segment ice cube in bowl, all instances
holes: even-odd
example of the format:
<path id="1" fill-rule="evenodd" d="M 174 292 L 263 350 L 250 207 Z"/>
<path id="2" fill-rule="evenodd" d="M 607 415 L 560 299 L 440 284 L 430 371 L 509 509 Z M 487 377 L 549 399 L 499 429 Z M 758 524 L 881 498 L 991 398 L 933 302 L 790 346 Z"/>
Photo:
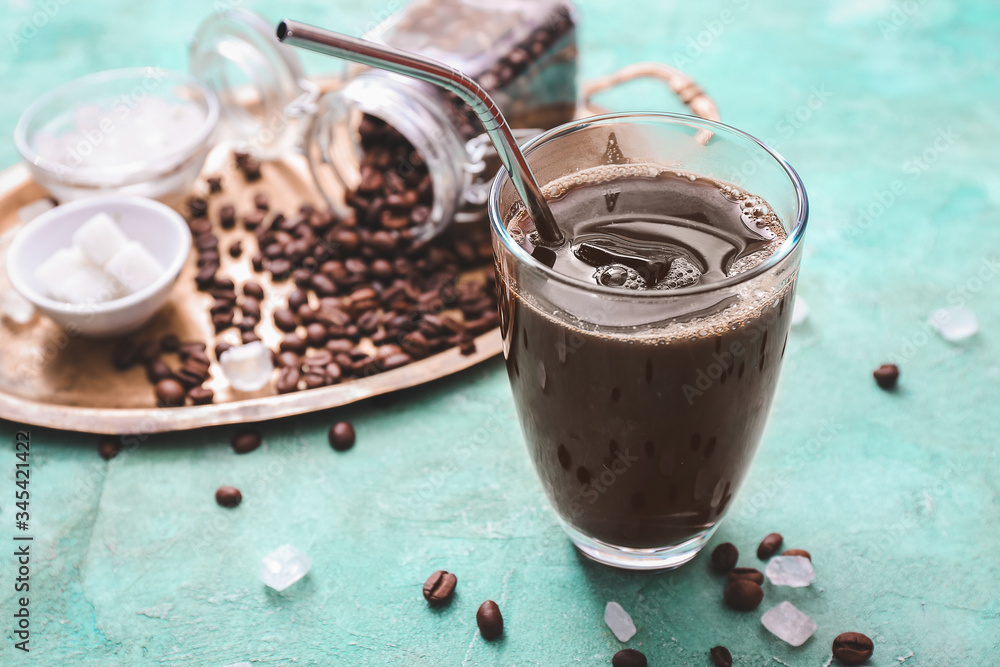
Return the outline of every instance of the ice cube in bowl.
<path id="1" fill-rule="evenodd" d="M 162 203 L 146 198 L 109 195 L 85 199 L 56 207 L 44 213 L 23 227 L 14 238 L 8 250 L 7 269 L 13 287 L 39 310 L 73 334 L 95 337 L 109 337 L 131 332 L 141 327 L 167 302 L 171 291 L 188 257 L 191 245 L 191 235 L 185 220 L 175 211 Z M 133 293 L 99 303 L 71 304 L 53 297 L 37 269 L 59 251 L 72 247 L 74 234 L 86 223 L 102 212 L 117 224 L 126 237 L 142 246 L 164 269 L 155 280 Z"/>

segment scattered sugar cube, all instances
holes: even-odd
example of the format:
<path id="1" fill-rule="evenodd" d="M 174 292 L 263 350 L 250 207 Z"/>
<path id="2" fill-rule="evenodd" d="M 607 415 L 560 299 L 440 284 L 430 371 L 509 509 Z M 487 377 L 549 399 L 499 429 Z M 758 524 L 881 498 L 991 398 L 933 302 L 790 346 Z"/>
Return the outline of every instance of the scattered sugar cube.
<path id="1" fill-rule="evenodd" d="M 43 198 L 22 207 L 17 210 L 17 215 L 19 220 L 22 224 L 26 224 L 50 209 L 54 208 L 55 204 L 51 199 Z"/>
<path id="2" fill-rule="evenodd" d="M 979 325 L 975 313 L 966 307 L 959 306 L 934 311 L 931 316 L 930 323 L 944 339 L 950 342 L 958 342 L 974 335 L 979 331 Z"/>
<path id="3" fill-rule="evenodd" d="M 780 639 L 791 645 L 796 647 L 800 646 L 813 635 L 817 628 L 816 623 L 809 617 L 800 611 L 791 603 L 784 601 L 764 614 L 762 618 L 762 624 L 772 633 Z"/>
<path id="4" fill-rule="evenodd" d="M 95 268 L 79 248 L 72 247 L 57 250 L 47 259 L 37 266 L 35 273 L 35 278 L 41 285 L 44 292 L 51 298 L 66 301 L 63 295 L 66 286 L 74 274 L 86 267 Z"/>
<path id="5" fill-rule="evenodd" d="M 765 572 L 769 580 L 773 585 L 797 588 L 809 586 L 815 577 L 815 572 L 809 558 L 798 556 L 779 556 L 773 558 L 769 561 Z"/>
<path id="6" fill-rule="evenodd" d="M 111 217 L 104 213 L 98 213 L 77 229 L 72 238 L 73 245 L 81 249 L 91 262 L 99 266 L 103 266 L 128 243 L 128 239 Z"/>
<path id="7" fill-rule="evenodd" d="M 800 296 L 796 296 L 793 305 L 793 310 L 791 318 L 791 326 L 798 326 L 804 323 L 807 319 L 809 315 L 809 307 L 805 299 Z"/>
<path id="8" fill-rule="evenodd" d="M 261 560 L 259 574 L 261 580 L 269 587 L 279 592 L 284 590 L 305 576 L 311 568 L 311 559 L 293 546 L 286 544 L 271 552 Z"/>
<path id="9" fill-rule="evenodd" d="M 112 276 L 122 283 L 128 293 L 135 293 L 149 286 L 162 276 L 165 270 L 152 254 L 141 244 L 136 241 L 129 241 L 110 258 L 105 265 L 105 270 Z"/>
<path id="10" fill-rule="evenodd" d="M 35 310 L 33 305 L 12 288 L 5 288 L 0 291 L 0 315 L 8 317 L 17 324 L 27 324 L 34 316 Z"/>
<path id="11" fill-rule="evenodd" d="M 636 634 L 636 628 L 631 617 L 619 603 L 613 601 L 607 603 L 604 618 L 605 622 L 619 641 L 626 642 Z"/>
<path id="12" fill-rule="evenodd" d="M 244 345 L 233 347 L 222 353 L 219 360 L 223 372 L 232 387 L 237 390 L 251 392 L 263 388 L 269 381 L 274 368 L 271 351 L 261 341 L 255 341 Z"/>
<path id="13" fill-rule="evenodd" d="M 124 290 L 122 286 L 117 280 L 94 265 L 89 264 L 80 268 L 70 276 L 62 288 L 61 295 L 61 300 L 74 305 L 91 305 L 107 302 L 124 296 Z"/>

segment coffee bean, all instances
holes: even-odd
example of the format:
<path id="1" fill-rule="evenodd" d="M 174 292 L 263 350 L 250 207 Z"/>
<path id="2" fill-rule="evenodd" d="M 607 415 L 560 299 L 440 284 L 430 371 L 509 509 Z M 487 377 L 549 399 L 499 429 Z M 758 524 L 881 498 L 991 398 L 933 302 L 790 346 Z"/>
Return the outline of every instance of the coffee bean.
<path id="1" fill-rule="evenodd" d="M 401 353 L 392 354 L 387 356 L 382 359 L 382 363 L 383 369 L 387 371 L 396 369 L 406 365 L 412 361 L 408 354 Z"/>
<path id="2" fill-rule="evenodd" d="M 288 298 L 288 305 L 290 310 L 297 311 L 302 305 L 306 305 L 308 302 L 308 294 L 303 290 L 297 288 L 291 292 Z"/>
<path id="3" fill-rule="evenodd" d="M 212 315 L 212 321 L 216 334 L 232 326 L 234 319 L 233 313 L 229 311 Z"/>
<path id="4" fill-rule="evenodd" d="M 281 367 L 299 367 L 301 364 L 301 360 L 298 354 L 290 351 L 284 351 L 277 355 L 277 364 Z"/>
<path id="5" fill-rule="evenodd" d="M 233 436 L 230 443 L 233 450 L 238 454 L 245 454 L 253 451 L 259 447 L 262 442 L 262 438 L 259 432 L 251 430 L 245 430 L 237 433 Z"/>
<path id="6" fill-rule="evenodd" d="M 269 200 L 268 196 L 264 193 L 257 193 L 254 197 L 254 204 L 257 209 L 261 211 L 267 211 L 269 208 Z"/>
<path id="7" fill-rule="evenodd" d="M 898 366 L 894 364 L 884 364 L 874 371 L 873 375 L 878 386 L 885 390 L 891 390 L 896 387 L 900 373 Z"/>
<path id="8" fill-rule="evenodd" d="M 188 391 L 188 397 L 191 398 L 193 405 L 204 405 L 211 404 L 214 399 L 214 392 L 206 387 L 199 386 L 193 388 Z"/>
<path id="9" fill-rule="evenodd" d="M 243 253 L 241 241 L 237 240 L 229 247 L 229 253 L 231 257 L 235 258 L 239 258 Z"/>
<path id="10" fill-rule="evenodd" d="M 486 600 L 479 608 L 476 615 L 476 619 L 480 632 L 484 639 L 491 640 L 498 638 L 503 632 L 503 619 L 499 608 L 497 604 L 490 600 Z"/>
<path id="11" fill-rule="evenodd" d="M 265 217 L 264 213 L 261 211 L 252 211 L 244 216 L 243 221 L 244 227 L 249 231 L 253 231 L 259 228 L 263 222 Z"/>
<path id="12" fill-rule="evenodd" d="M 340 452 L 346 451 L 352 448 L 356 439 L 356 434 L 353 426 L 350 422 L 343 421 L 335 423 L 329 430 L 328 435 L 328 442 L 334 450 Z"/>
<path id="13" fill-rule="evenodd" d="M 110 460 L 116 457 L 121 452 L 121 442 L 120 438 L 113 436 L 104 436 L 99 440 L 98 447 L 98 453 L 101 458 L 105 460 Z"/>
<path id="14" fill-rule="evenodd" d="M 173 374 L 169 366 L 164 361 L 157 359 L 146 365 L 146 372 L 148 381 L 154 384 L 164 379 L 172 377 Z"/>
<path id="15" fill-rule="evenodd" d="M 783 541 L 783 537 L 778 533 L 771 533 L 764 538 L 759 545 L 757 551 L 757 555 L 760 560 L 767 560 L 777 552 Z"/>
<path id="16" fill-rule="evenodd" d="M 225 205 L 219 209 L 219 218 L 220 224 L 223 229 L 232 229 L 235 225 L 236 216 L 235 213 L 235 208 L 231 205 Z"/>
<path id="17" fill-rule="evenodd" d="M 112 349 L 111 360 L 114 367 L 120 370 L 124 370 L 135 364 L 138 358 L 139 351 L 139 347 L 132 338 L 123 338 L 116 342 Z"/>
<path id="18" fill-rule="evenodd" d="M 251 331 L 243 331 L 241 334 L 241 343 L 245 345 L 253 342 L 257 342 L 262 340 L 255 332 Z"/>
<path id="19" fill-rule="evenodd" d="M 612 657 L 612 667 L 647 667 L 648 663 L 646 656 L 641 652 L 635 649 L 627 648 L 619 651 Z"/>
<path id="20" fill-rule="evenodd" d="M 219 241 L 218 237 L 212 234 L 203 234 L 195 238 L 195 246 L 200 250 L 213 250 L 217 248 Z"/>
<path id="21" fill-rule="evenodd" d="M 422 590 L 424 598 L 432 604 L 439 604 L 450 599 L 457 585 L 457 577 L 453 574 L 443 570 L 440 570 L 433 573 L 425 582 Z"/>
<path id="22" fill-rule="evenodd" d="M 322 347 L 328 338 L 327 329 L 324 325 L 317 322 L 309 324 L 306 328 L 306 340 L 309 346 L 314 347 Z"/>
<path id="23" fill-rule="evenodd" d="M 304 374 L 303 379 L 306 389 L 313 389 L 325 386 L 327 382 L 325 373 L 308 372 Z"/>
<path id="24" fill-rule="evenodd" d="M 429 355 L 430 351 L 430 345 L 424 334 L 419 331 L 414 331 L 405 335 L 401 342 L 402 349 L 413 358 L 420 359 Z"/>
<path id="25" fill-rule="evenodd" d="M 278 309 L 274 311 L 273 317 L 275 325 L 279 330 L 290 333 L 295 331 L 297 325 L 296 324 L 295 317 L 291 310 L 287 309 Z"/>
<path id="26" fill-rule="evenodd" d="M 162 407 L 174 407 L 183 406 L 185 402 L 185 390 L 181 383 L 172 378 L 165 378 L 158 381 L 155 386 L 155 392 L 158 403 Z"/>
<path id="27" fill-rule="evenodd" d="M 215 499 L 220 506 L 227 508 L 233 508 L 239 505 L 242 500 L 242 495 L 240 491 L 234 487 L 228 486 L 220 486 L 215 493 Z"/>
<path id="28" fill-rule="evenodd" d="M 290 351 L 300 355 L 305 353 L 308 346 L 307 341 L 299 336 L 295 333 L 286 333 L 279 344 L 279 349 L 282 351 Z"/>
<path id="29" fill-rule="evenodd" d="M 195 278 L 196 284 L 200 290 L 205 291 L 209 289 L 214 283 L 216 272 L 218 269 L 218 265 L 214 264 L 207 264 L 200 268 Z"/>
<path id="30" fill-rule="evenodd" d="M 252 257 L 251 261 L 253 268 L 256 272 L 262 272 L 264 269 L 264 258 L 262 254 L 258 253 Z"/>
<path id="31" fill-rule="evenodd" d="M 209 193 L 212 194 L 216 194 L 222 191 L 222 176 L 212 176 L 206 178 L 206 184 L 208 185 Z"/>
<path id="32" fill-rule="evenodd" d="M 790 549 L 785 551 L 780 555 L 785 556 L 797 556 L 806 558 L 811 561 L 811 556 L 809 552 L 805 550 L 799 549 Z"/>
<path id="33" fill-rule="evenodd" d="M 327 276 L 321 273 L 317 274 L 311 274 L 310 279 L 311 286 L 318 296 L 332 296 L 336 294 L 337 288 L 334 282 Z"/>
<path id="34" fill-rule="evenodd" d="M 276 388 L 279 394 L 291 393 L 298 390 L 298 385 L 301 378 L 301 372 L 298 366 L 289 366 L 282 369 L 276 381 Z"/>
<path id="35" fill-rule="evenodd" d="M 259 160 L 252 156 L 248 156 L 243 160 L 238 162 L 238 167 L 243 174 L 244 177 L 247 182 L 254 182 L 261 179 L 261 164 Z"/>
<path id="36" fill-rule="evenodd" d="M 340 366 L 336 362 L 332 362 L 325 366 L 324 369 L 328 384 L 336 384 L 342 379 L 343 373 Z"/>
<path id="37" fill-rule="evenodd" d="M 726 604 L 731 608 L 738 611 L 747 612 L 756 609 L 759 605 L 763 598 L 763 591 L 760 585 L 745 579 L 739 579 L 728 584 L 724 590 L 723 598 Z"/>
<path id="38" fill-rule="evenodd" d="M 264 291 L 262 287 L 259 283 L 252 281 L 248 281 L 243 286 L 243 292 L 244 296 L 253 298 L 259 301 L 264 300 Z"/>
<path id="39" fill-rule="evenodd" d="M 273 279 L 277 281 L 282 281 L 288 278 L 292 269 L 291 261 L 283 258 L 279 258 L 271 261 L 268 267 L 272 274 Z"/>
<path id="40" fill-rule="evenodd" d="M 851 665 L 862 664 L 873 656 L 874 645 L 871 639 L 863 634 L 855 632 L 847 632 L 841 634 L 834 639 L 832 646 L 833 655 L 839 662 Z"/>
<path id="41" fill-rule="evenodd" d="M 195 218 L 204 217 L 207 211 L 208 203 L 204 198 L 198 197 L 190 197 L 187 202 L 187 206 L 191 216 Z"/>
<path id="42" fill-rule="evenodd" d="M 195 356 L 208 362 L 208 358 L 206 354 L 207 344 L 200 341 L 182 341 L 179 346 L 178 353 L 181 359 L 186 359 L 191 356 Z"/>
<path id="43" fill-rule="evenodd" d="M 176 352 L 179 349 L 180 343 L 178 336 L 171 334 L 165 334 L 160 339 L 159 343 L 161 351 L 168 353 Z"/>
<path id="44" fill-rule="evenodd" d="M 755 568 L 745 567 L 736 567 L 729 571 L 727 577 L 727 582 L 731 583 L 738 580 L 745 580 L 753 582 L 760 586 L 764 581 L 764 574 Z"/>
<path id="45" fill-rule="evenodd" d="M 714 570 L 721 573 L 726 573 L 733 569 L 737 564 L 739 553 L 737 548 L 732 543 L 726 542 L 718 545 L 713 551 L 711 557 L 711 564 Z"/>
<path id="46" fill-rule="evenodd" d="M 726 648 L 722 646 L 715 646 L 710 651 L 710 657 L 716 667 L 732 667 L 732 657 L 730 651 Z"/>

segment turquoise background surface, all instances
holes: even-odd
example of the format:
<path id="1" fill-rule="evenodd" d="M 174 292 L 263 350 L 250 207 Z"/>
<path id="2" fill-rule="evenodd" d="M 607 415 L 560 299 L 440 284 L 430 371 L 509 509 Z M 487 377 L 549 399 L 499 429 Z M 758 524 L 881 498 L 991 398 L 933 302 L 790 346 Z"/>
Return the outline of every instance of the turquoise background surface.
<path id="1" fill-rule="evenodd" d="M 0 422 L 0 664 L 89 665 L 291 665 L 605 665 L 621 646 L 602 622 L 605 603 L 615 599 L 631 612 L 639 632 L 627 645 L 644 651 L 654 666 L 709 665 L 708 648 L 726 644 L 740 665 L 818 667 L 829 659 L 831 640 L 842 631 L 863 631 L 876 641 L 872 665 L 1000 665 L 1000 466 L 997 458 L 1000 303 L 1000 105 L 1000 6 L 991 0 L 920 2 L 916 0 L 774 1 L 581 1 L 582 72 L 589 78 L 638 60 L 661 60 L 691 72 L 718 102 L 725 121 L 769 141 L 796 166 L 810 190 L 812 213 L 799 291 L 812 310 L 807 323 L 793 330 L 775 408 L 751 475 L 710 547 L 728 539 L 742 550 L 741 564 L 760 566 L 752 551 L 766 532 L 782 531 L 787 546 L 809 549 L 818 575 L 811 588 L 793 591 L 769 587 L 758 611 L 740 615 L 721 606 L 721 585 L 703 556 L 672 574 L 616 572 L 581 559 L 557 526 L 525 453 L 502 363 L 497 359 L 446 380 L 405 392 L 389 405 L 366 404 L 263 424 L 264 447 L 244 457 L 231 452 L 229 427 L 149 437 L 108 463 L 96 456 L 97 437 L 31 428 L 31 653 L 14 651 L 14 423 Z M 187 41 L 199 20 L 226 2 L 5 1 L 0 17 L 0 167 L 18 160 L 9 136 L 22 109 L 45 90 L 80 75 L 107 68 L 150 64 L 185 70 Z M 402 3 L 329 1 L 246 4 L 272 19 L 289 16 L 357 34 Z M 260 557 L 289 541 L 314 559 L 309 577 L 280 595 L 265 588 L 256 577 Z M 786 645 L 761 628 L 761 613 L 786 598 L 815 619 L 820 629 L 801 649 Z M 932 310 L 962 303 L 977 313 L 982 331 L 960 345 L 944 342 L 925 324 Z M 656 84 L 636 84 L 605 99 L 614 109 L 680 109 Z M 440 567 L 458 574 L 458 596 L 443 610 L 429 610 L 419 591 L 425 576 Z M 498 601 L 507 623 L 503 640 L 487 643 L 476 632 L 475 610 L 485 598 Z M 355 422 L 359 443 L 340 455 L 326 445 L 325 430 L 339 418 Z M 903 368 L 900 389 L 889 394 L 876 388 L 870 371 L 890 359 Z M 221 483 L 242 488 L 245 502 L 234 511 L 219 508 L 212 495 Z M 332 67 L 309 57 L 311 72 Z"/>

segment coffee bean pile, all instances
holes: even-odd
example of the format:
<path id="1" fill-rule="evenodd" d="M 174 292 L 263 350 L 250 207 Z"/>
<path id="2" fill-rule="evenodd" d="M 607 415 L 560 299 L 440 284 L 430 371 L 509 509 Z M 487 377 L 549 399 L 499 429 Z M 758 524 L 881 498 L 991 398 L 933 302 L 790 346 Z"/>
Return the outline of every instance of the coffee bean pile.
<path id="1" fill-rule="evenodd" d="M 273 210 L 267 193 L 255 193 L 252 210 L 241 215 L 231 203 L 210 207 L 207 197 L 190 197 L 186 206 L 197 257 L 196 287 L 212 297 L 209 314 L 216 335 L 238 328 L 242 344 L 261 340 L 262 304 L 277 301 L 272 323 L 283 335 L 273 353 L 279 372 L 274 386 L 279 394 L 326 386 L 389 371 L 455 346 L 465 355 L 475 353 L 474 337 L 498 326 L 491 244 L 487 228 L 464 226 L 425 241 L 418 232 L 430 214 L 433 194 L 430 177 L 421 157 L 400 134 L 380 120 L 368 116 L 361 127 L 364 152 L 361 184 L 346 196 L 351 210 L 344 216 L 305 203 L 289 214 Z M 123 340 L 115 352 L 115 366 L 125 369 L 136 361 L 122 361 L 128 350 L 143 350 L 139 358 L 156 390 L 157 403 L 164 407 L 210 403 L 215 396 L 201 384 L 209 377 L 210 362 L 204 342 L 175 343 L 183 365 L 173 368 L 158 355 L 168 350 L 158 343 L 157 354 L 147 353 L 155 344 Z M 283 283 L 295 283 L 287 298 L 270 293 L 255 279 L 238 286 L 221 272 L 219 229 L 239 231 L 241 225 L 245 234 L 225 250 L 232 257 L 248 256 L 255 273 L 268 274 L 277 291 L 288 292 Z M 237 166 L 250 181 L 259 166 L 252 158 L 237 155 Z M 210 196 L 222 191 L 221 180 L 211 179 L 207 189 Z M 214 350 L 217 359 L 231 344 L 221 340 Z"/>
<path id="2" fill-rule="evenodd" d="M 765 575 L 754 567 L 737 567 L 739 553 L 737 547 L 727 541 L 716 546 L 710 557 L 710 567 L 718 573 L 726 575 L 726 583 L 723 593 L 723 600 L 729 608 L 742 612 L 752 611 L 759 606 L 764 596 L 763 586 Z M 873 642 L 861 633 L 848 632 L 840 635 L 833 641 L 833 654 L 835 659 L 844 664 L 861 664 L 871 657 L 873 650 Z M 783 536 L 775 532 L 767 535 L 758 545 L 756 553 L 760 560 L 767 560 L 776 554 L 783 544 Z M 733 660 L 729 650 L 722 646 L 715 646 L 710 651 L 710 657 L 714 665 L 721 667 L 731 667 Z M 811 559 L 811 554 L 806 550 L 794 548 L 782 551 L 781 556 L 796 556 Z"/>

